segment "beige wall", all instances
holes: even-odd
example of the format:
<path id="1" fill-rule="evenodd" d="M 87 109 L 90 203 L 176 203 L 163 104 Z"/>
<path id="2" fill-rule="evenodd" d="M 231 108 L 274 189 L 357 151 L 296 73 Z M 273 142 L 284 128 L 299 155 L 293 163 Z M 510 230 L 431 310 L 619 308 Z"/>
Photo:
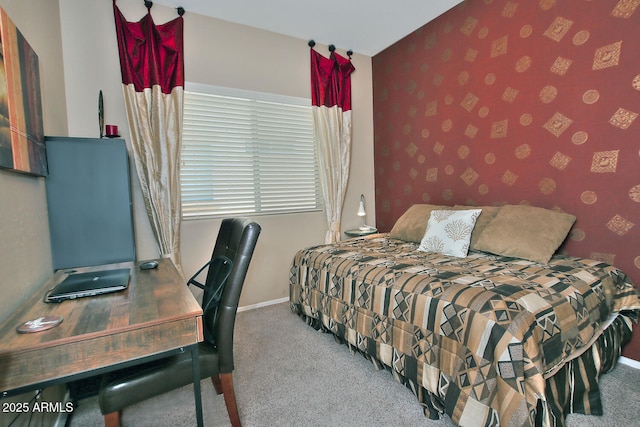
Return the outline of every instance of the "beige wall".
<path id="1" fill-rule="evenodd" d="M 187 10 L 185 17 L 185 71 L 186 81 L 301 97 L 309 97 L 309 49 L 306 41 L 192 14 Z M 99 90 L 103 90 L 106 122 L 119 125 L 123 136 L 128 137 L 122 92 L 111 1 L 60 0 L 69 135 L 74 136 L 97 136 L 97 99 Z M 288 270 L 296 249 L 323 242 L 326 224 L 323 212 L 306 214 L 255 216 L 263 229 L 241 300 L 240 305 L 247 306 L 288 297 Z M 355 55 L 353 59 L 357 71 L 353 75 L 353 161 L 343 220 L 344 228 L 351 228 L 359 224 L 356 212 L 360 193 L 367 196 L 368 222 L 374 223 L 373 141 L 371 57 Z M 209 257 L 221 220 L 198 220 L 183 223 L 181 247 L 184 271 L 188 275 L 198 269 Z M 157 257 L 157 251 L 143 207 L 139 187 L 135 184 L 134 193 L 137 251 L 140 259 Z M 128 21 L 138 21 L 146 12 L 142 1 L 118 3 Z M 175 10 L 155 4 L 151 11 L 155 21 L 161 23 L 177 17 Z M 322 53 L 328 54 L 326 47 L 317 47 Z"/>
<path id="2" fill-rule="evenodd" d="M 13 308 L 30 296 L 35 288 L 39 287 L 52 272 L 52 265 L 49 241 L 49 232 L 46 209 L 45 179 L 17 173 L 0 168 L 0 320 L 6 318 Z M 56 1 L 46 0 L 0 0 L 0 5 L 25 37 L 38 56 L 39 60 L 45 134 L 66 134 L 67 130 L 61 44 L 60 37 L 59 9 Z"/>
<path id="3" fill-rule="evenodd" d="M 0 169 L 0 322 L 4 319 L 52 274 L 52 266 L 46 203 L 45 178 L 31 176 Z M 39 61 L 45 135 L 65 135 L 67 130 L 60 27 L 58 2 L 49 0 L 0 0 L 0 4 L 37 54 Z M 16 413 L 0 413 L 0 425 L 26 426 L 31 423 L 38 425 L 53 425 L 58 414 L 50 413 L 24 414 L 15 421 Z M 43 399 L 52 402 L 61 401 L 66 391 L 61 385 L 44 390 Z M 5 402 L 28 402 L 33 396 L 33 392 L 3 400 Z"/>

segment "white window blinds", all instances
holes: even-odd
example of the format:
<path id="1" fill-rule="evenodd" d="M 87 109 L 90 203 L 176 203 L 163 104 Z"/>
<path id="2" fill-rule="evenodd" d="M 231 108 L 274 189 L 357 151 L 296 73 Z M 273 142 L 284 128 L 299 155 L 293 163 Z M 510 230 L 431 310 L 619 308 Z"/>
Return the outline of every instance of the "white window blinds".
<path id="1" fill-rule="evenodd" d="M 185 91 L 181 180 L 183 219 L 221 216 L 300 212 L 321 209 L 320 190 L 313 136 L 313 120 L 309 101 L 230 89 L 191 85 Z"/>

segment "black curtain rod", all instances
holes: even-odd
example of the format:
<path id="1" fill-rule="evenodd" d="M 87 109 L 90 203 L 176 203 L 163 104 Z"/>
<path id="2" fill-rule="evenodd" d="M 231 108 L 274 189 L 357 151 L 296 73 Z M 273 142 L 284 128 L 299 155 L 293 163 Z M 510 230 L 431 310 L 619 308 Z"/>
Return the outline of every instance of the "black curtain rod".
<path id="1" fill-rule="evenodd" d="M 177 12 L 179 16 L 183 16 L 185 12 L 185 10 L 182 6 L 176 8 Z M 153 2 L 148 0 L 144 0 L 144 4 L 147 9 L 151 9 L 152 5 L 153 7 Z"/>
<path id="2" fill-rule="evenodd" d="M 308 46 L 312 48 L 316 45 L 316 42 L 312 39 L 308 41 Z M 334 52 L 336 48 L 334 48 L 336 47 L 332 44 L 328 46 L 328 50 L 331 52 Z M 346 52 L 350 60 L 353 53 L 353 52 L 351 49 Z"/>

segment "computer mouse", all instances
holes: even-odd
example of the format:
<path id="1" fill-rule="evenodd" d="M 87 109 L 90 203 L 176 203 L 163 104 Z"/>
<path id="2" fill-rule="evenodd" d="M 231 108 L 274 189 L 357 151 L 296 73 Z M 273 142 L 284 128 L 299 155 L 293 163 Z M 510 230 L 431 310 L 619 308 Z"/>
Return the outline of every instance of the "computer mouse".
<path id="1" fill-rule="evenodd" d="M 150 261 L 147 261 L 140 264 L 139 268 L 142 270 L 146 270 L 153 269 L 157 267 L 158 267 L 158 262 L 154 260 Z"/>

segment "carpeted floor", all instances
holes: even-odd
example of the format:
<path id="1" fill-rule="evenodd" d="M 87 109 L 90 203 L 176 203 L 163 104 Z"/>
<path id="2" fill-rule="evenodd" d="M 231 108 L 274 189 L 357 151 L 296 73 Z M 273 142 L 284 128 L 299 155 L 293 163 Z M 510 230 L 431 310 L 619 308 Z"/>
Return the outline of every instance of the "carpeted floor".
<path id="1" fill-rule="evenodd" d="M 455 424 L 448 418 L 436 421 L 426 419 L 414 395 L 406 388 L 394 380 L 388 371 L 376 371 L 371 363 L 359 355 L 352 355 L 346 346 L 336 343 L 331 335 L 315 331 L 291 312 L 287 302 L 239 313 L 236 325 L 236 366 L 234 380 L 241 421 L 245 427 L 260 426 L 364 426 L 401 426 L 450 427 Z M 625 426 L 640 425 L 640 370 L 619 364 L 612 372 L 603 376 L 601 382 L 605 415 L 601 417 L 577 415 L 570 415 L 567 420 L 568 427 Z M 123 427 L 194 426 L 195 420 L 192 386 L 189 386 L 124 409 L 122 419 Z M 205 426 L 229 426 L 229 421 L 222 396 L 216 396 L 210 381 L 204 380 L 202 386 Z M 103 421 L 95 397 L 89 397 L 80 401 L 68 424 L 71 427 L 103 426 Z"/>

